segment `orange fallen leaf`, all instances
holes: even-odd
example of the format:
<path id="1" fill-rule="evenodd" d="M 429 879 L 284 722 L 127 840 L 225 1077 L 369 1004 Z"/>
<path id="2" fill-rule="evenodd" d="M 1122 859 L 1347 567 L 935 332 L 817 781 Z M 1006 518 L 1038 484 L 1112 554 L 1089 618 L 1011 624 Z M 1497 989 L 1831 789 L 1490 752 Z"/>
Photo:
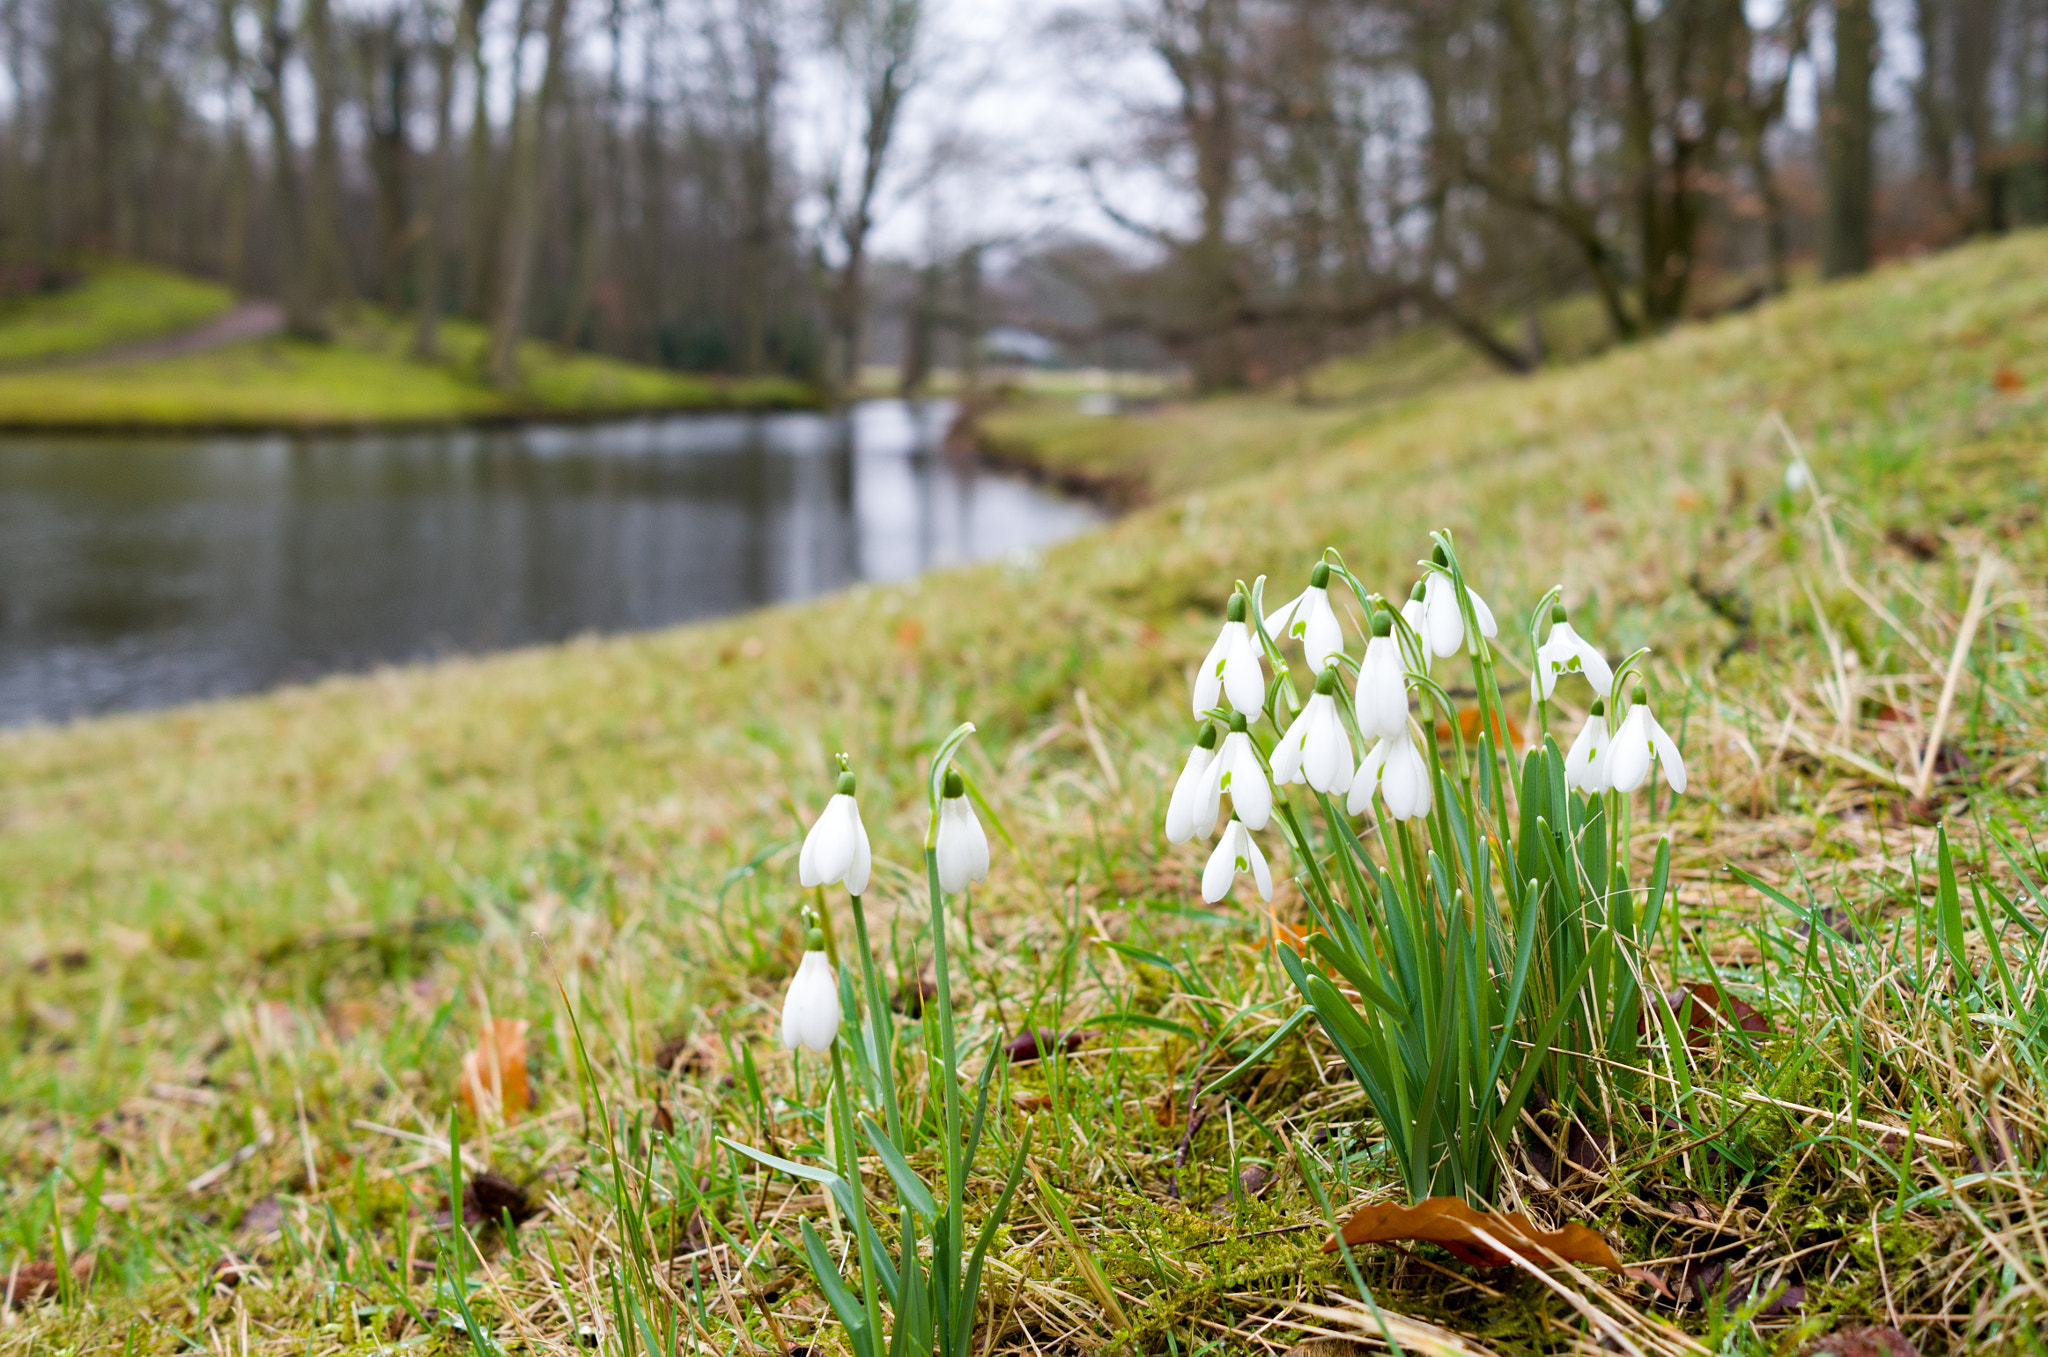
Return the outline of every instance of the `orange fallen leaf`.
<path id="1" fill-rule="evenodd" d="M 1457 714 L 1460 733 L 1466 743 L 1476 742 L 1482 727 L 1482 714 L 1479 707 L 1460 708 Z M 1506 730 L 1504 737 L 1497 725 L 1495 732 L 1496 746 L 1520 747 L 1523 736 L 1521 724 L 1512 716 L 1503 712 Z M 1438 719 L 1435 725 L 1436 738 L 1440 744 L 1452 742 L 1452 732 L 1448 720 Z"/>
<path id="2" fill-rule="evenodd" d="M 1286 945 L 1298 955 L 1305 956 L 1311 938 L 1322 931 L 1316 928 L 1298 929 L 1280 919 L 1275 915 L 1268 915 L 1272 931 L 1267 945 L 1275 946 Z"/>
<path id="3" fill-rule="evenodd" d="M 459 1086 L 460 1095 L 473 1114 L 483 1118 L 486 1108 L 510 1121 L 532 1106 L 526 1051 L 527 1021 L 501 1018 L 486 1022 L 476 1047 L 464 1055 Z"/>
<path id="4" fill-rule="evenodd" d="M 2000 365 L 1994 373 L 1994 384 L 1999 391 L 2007 393 L 2014 393 L 2024 390 L 2026 384 L 2024 378 L 2010 366 Z"/>
<path id="5" fill-rule="evenodd" d="M 1592 1228 L 1574 1223 L 1554 1232 L 1539 1231 L 1524 1213 L 1481 1213 L 1457 1197 L 1432 1197 L 1408 1207 L 1385 1203 L 1362 1206 L 1341 1228 L 1342 1241 L 1353 1246 L 1376 1242 L 1417 1241 L 1437 1243 L 1460 1260 L 1474 1266 L 1497 1267 L 1510 1265 L 1513 1254 L 1543 1266 L 1552 1263 L 1551 1254 L 1566 1261 L 1622 1272 L 1625 1265 L 1604 1238 Z M 1325 1244 L 1324 1252 L 1335 1251 L 1338 1241 L 1335 1237 Z"/>

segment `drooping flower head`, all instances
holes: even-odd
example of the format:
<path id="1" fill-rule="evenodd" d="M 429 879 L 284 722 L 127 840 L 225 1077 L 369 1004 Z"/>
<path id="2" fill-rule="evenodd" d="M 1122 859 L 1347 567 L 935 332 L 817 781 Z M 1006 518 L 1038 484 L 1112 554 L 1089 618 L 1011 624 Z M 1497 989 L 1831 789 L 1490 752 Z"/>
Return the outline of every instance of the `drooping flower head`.
<path id="1" fill-rule="evenodd" d="M 1233 815 L 1205 867 L 1202 879 L 1202 896 L 1206 903 L 1218 903 L 1230 893 L 1237 875 L 1249 871 L 1262 901 L 1271 901 L 1272 882 L 1269 868 L 1256 842 L 1243 821 Z"/>
<path id="2" fill-rule="evenodd" d="M 1380 791 L 1389 815 L 1397 821 L 1426 817 L 1433 808 L 1432 772 L 1408 729 L 1396 735 L 1381 738 L 1361 762 L 1347 798 L 1347 812 L 1355 816 L 1369 812 L 1375 786 Z"/>
<path id="3" fill-rule="evenodd" d="M 1383 608 L 1375 611 L 1372 621 L 1372 639 L 1368 641 L 1360 666 L 1355 697 L 1355 715 L 1360 734 L 1368 741 L 1404 733 L 1408 720 L 1405 665 L 1398 640 L 1392 634 L 1393 616 Z"/>
<path id="4" fill-rule="evenodd" d="M 1312 569 L 1309 587 L 1265 618 L 1266 632 L 1277 640 L 1298 639 L 1302 642 L 1309 672 L 1320 674 L 1334 656 L 1344 653 L 1344 640 L 1341 625 L 1330 601 L 1327 587 L 1331 572 L 1327 562 L 1318 562 Z"/>
<path id="5" fill-rule="evenodd" d="M 1606 695 L 1613 685 L 1613 672 L 1608 663 L 1596 648 L 1579 636 L 1569 621 L 1566 608 L 1560 605 L 1552 607 L 1552 622 L 1547 638 L 1538 649 L 1531 681 L 1541 699 L 1546 700 L 1552 696 L 1559 678 L 1568 673 L 1583 673 L 1599 695 Z"/>
<path id="6" fill-rule="evenodd" d="M 815 927 L 806 931 L 805 953 L 786 993 L 782 1014 L 781 1034 L 784 1045 L 792 1050 L 800 1044 L 818 1054 L 828 1051 L 837 1035 L 841 1019 L 839 992 L 835 974 L 825 951 L 823 934 Z"/>
<path id="7" fill-rule="evenodd" d="M 950 894 L 960 893 L 971 882 L 983 882 L 989 873 L 990 855 L 986 835 L 966 796 L 963 777 L 956 769 L 947 769 L 940 805 L 935 850 L 941 889 Z"/>
<path id="8" fill-rule="evenodd" d="M 809 888 L 843 881 L 850 895 L 863 895 L 871 874 L 872 860 L 869 840 L 859 813 L 855 792 L 856 778 L 849 770 L 840 772 L 835 793 L 807 834 L 799 855 L 799 879 L 802 886 Z"/>
<path id="9" fill-rule="evenodd" d="M 1214 824 L 1220 814 L 1221 797 L 1228 792 L 1236 816 L 1252 829 L 1264 829 L 1272 810 L 1272 793 L 1264 764 L 1250 737 L 1244 712 L 1235 712 L 1230 719 L 1230 729 L 1206 775 L 1202 801 L 1198 804 L 1194 818 L 1197 825 Z"/>
<path id="10" fill-rule="evenodd" d="M 1565 777 L 1568 785 L 1587 795 L 1596 795 L 1609 789 L 1611 785 L 1606 759 L 1609 743 L 1609 733 L 1604 699 L 1595 698 L 1588 716 L 1565 758 Z"/>
<path id="11" fill-rule="evenodd" d="M 1348 790 L 1355 772 L 1355 753 L 1337 705 L 1338 671 L 1334 662 L 1319 675 L 1313 694 L 1277 744 L 1272 757 L 1272 777 L 1281 784 L 1304 782 L 1317 792 L 1336 794 Z"/>
<path id="12" fill-rule="evenodd" d="M 1215 755 L 1217 732 L 1213 723 L 1204 722 L 1173 789 L 1166 816 L 1165 831 L 1168 842 L 1176 844 L 1185 843 L 1198 836 L 1206 838 L 1215 833 L 1217 825 L 1214 816 L 1204 822 L 1198 822 L 1197 811 L 1203 806 L 1207 773 Z"/>
<path id="13" fill-rule="evenodd" d="M 1198 720 L 1220 705 L 1219 699 L 1227 697 L 1230 708 L 1255 720 L 1263 705 L 1265 690 L 1257 643 L 1247 619 L 1248 601 L 1242 592 L 1234 592 L 1227 605 L 1225 625 L 1197 673 L 1193 691 L 1193 715 Z"/>
<path id="14" fill-rule="evenodd" d="M 1674 793 L 1683 793 L 1687 782 L 1686 771 L 1679 749 L 1650 711 L 1646 690 L 1638 686 L 1627 715 L 1614 733 L 1606 756 L 1611 784 L 1615 791 L 1631 793 L 1646 782 L 1653 759 L 1661 767 L 1668 784 Z"/>
<path id="15" fill-rule="evenodd" d="M 1416 629 L 1423 636 L 1427 649 L 1438 658 L 1453 655 L 1468 639 L 1454 581 L 1445 569 L 1428 570 L 1423 581 L 1422 625 Z M 1470 604 L 1481 635 L 1491 638 L 1498 634 L 1495 619 L 1483 599 L 1468 586 L 1463 592 Z M 1448 554 L 1440 544 L 1433 552 L 1432 561 L 1440 567 L 1448 564 Z M 1472 637 L 1472 649 L 1477 652 L 1477 639 Z"/>

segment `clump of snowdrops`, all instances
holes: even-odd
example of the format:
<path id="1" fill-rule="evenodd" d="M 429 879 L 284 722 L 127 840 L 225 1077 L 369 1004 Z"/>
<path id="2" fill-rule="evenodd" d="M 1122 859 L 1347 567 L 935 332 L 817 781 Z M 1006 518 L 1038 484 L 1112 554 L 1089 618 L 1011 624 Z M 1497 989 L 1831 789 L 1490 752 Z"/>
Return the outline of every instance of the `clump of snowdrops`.
<path id="1" fill-rule="evenodd" d="M 861 984 L 829 961 L 823 932 L 807 919 L 806 950 L 785 999 L 780 1031 L 787 1048 L 830 1056 L 828 1103 L 832 1167 L 800 1163 L 729 1141 L 734 1148 L 767 1166 L 823 1185 L 853 1234 L 859 1292 L 849 1289 L 829 1248 L 808 1218 L 799 1225 L 807 1261 L 857 1357 L 968 1357 L 986 1249 L 1006 1218 L 1030 1149 L 1027 1131 L 1009 1168 L 1002 1193 L 968 1248 L 963 1211 L 966 1186 L 980 1146 L 996 1062 L 986 1052 L 971 1118 L 963 1113 L 945 926 L 945 901 L 988 877 L 991 855 L 962 771 L 951 767 L 953 755 L 974 727 L 963 723 L 940 745 L 929 772 L 929 819 L 924 848 L 935 988 L 920 1028 L 928 1064 L 944 1088 L 941 1110 L 914 1118 L 897 1092 L 899 1033 L 875 963 L 862 901 L 873 869 L 871 848 L 858 806 L 856 779 L 843 755 L 834 793 L 806 837 L 798 859 L 799 884 L 807 889 L 843 885 L 850 899 Z M 859 1163 L 863 1141 L 878 1156 L 895 1188 L 899 1231 L 894 1249 L 870 1219 Z M 910 1165 L 908 1156 L 935 1145 L 940 1148 L 946 1171 L 936 1193 Z"/>
<path id="2" fill-rule="evenodd" d="M 1249 1068 L 1312 1016 L 1355 1074 L 1385 1127 L 1407 1191 L 1415 1199 L 1450 1195 L 1484 1208 L 1496 1197 L 1501 1149 L 1534 1093 L 1565 1109 L 1594 1106 L 1639 1060 L 1645 947 L 1664 909 L 1670 844 L 1660 840 L 1647 883 L 1630 878 L 1630 799 L 1659 768 L 1674 794 L 1687 786 L 1680 749 L 1653 713 L 1641 649 L 1615 665 L 1575 630 L 1555 588 L 1528 615 L 1532 744 L 1517 752 L 1496 668 L 1499 629 L 1491 609 L 1466 580 L 1450 535 L 1440 532 L 1409 597 L 1393 602 L 1354 577 L 1336 550 L 1326 550 L 1300 595 L 1266 612 L 1263 577 L 1231 594 L 1222 631 L 1196 674 L 1191 704 L 1198 734 L 1173 790 L 1164 826 L 1170 842 L 1216 838 L 1201 879 L 1204 900 L 1219 902 L 1248 874 L 1261 900 L 1272 900 L 1272 874 L 1260 834 L 1284 844 L 1313 922 L 1304 947 L 1275 947 L 1303 1005 L 1242 1068 Z M 1590 685 L 1590 713 L 1565 752 L 1548 730 L 1551 701 L 1565 681 Z M 1449 692 L 1456 669 L 1468 670 L 1478 707 L 1469 726 Z M 1343 602 L 1363 645 L 1354 655 L 1338 603 Z M 1288 660 L 1298 650 L 1308 682 Z"/>

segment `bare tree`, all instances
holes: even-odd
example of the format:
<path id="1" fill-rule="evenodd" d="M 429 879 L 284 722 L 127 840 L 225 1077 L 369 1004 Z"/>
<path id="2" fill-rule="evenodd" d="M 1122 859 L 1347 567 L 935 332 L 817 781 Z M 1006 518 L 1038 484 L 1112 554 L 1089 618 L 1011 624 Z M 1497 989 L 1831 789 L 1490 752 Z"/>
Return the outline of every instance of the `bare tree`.
<path id="1" fill-rule="evenodd" d="M 1822 267 L 1826 277 L 1840 277 L 1868 271 L 1872 263 L 1873 149 L 1875 118 L 1872 84 L 1877 61 L 1878 28 L 1871 0 L 1832 0 L 1834 64 L 1822 106 L 1822 149 L 1826 191 L 1822 239 Z"/>
<path id="2" fill-rule="evenodd" d="M 542 148 L 563 81 L 564 49 L 569 0 L 549 0 L 543 29 L 544 65 L 538 92 L 516 116 L 512 131 L 501 283 L 491 330 L 488 376 L 493 385 L 508 389 L 518 382 L 518 347 L 525 334 L 540 213 Z"/>

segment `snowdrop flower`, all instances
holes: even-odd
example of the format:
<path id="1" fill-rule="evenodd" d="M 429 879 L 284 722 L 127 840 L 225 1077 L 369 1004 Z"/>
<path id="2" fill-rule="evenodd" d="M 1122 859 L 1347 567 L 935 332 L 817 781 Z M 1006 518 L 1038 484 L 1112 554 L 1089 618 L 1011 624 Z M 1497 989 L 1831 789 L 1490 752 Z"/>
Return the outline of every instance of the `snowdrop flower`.
<path id="1" fill-rule="evenodd" d="M 1326 562 L 1318 562 L 1312 571 L 1310 584 L 1302 593 L 1267 617 L 1264 623 L 1268 634 L 1277 639 L 1299 638 L 1302 642 L 1310 673 L 1321 674 L 1333 657 L 1343 653 L 1344 641 L 1341 626 L 1329 598 L 1327 586 L 1331 571 Z"/>
<path id="2" fill-rule="evenodd" d="M 850 895 L 863 895 L 871 874 L 872 860 L 869 839 L 860 818 L 855 793 L 855 776 L 850 771 L 839 774 L 836 792 L 807 834 L 799 855 L 799 883 L 807 888 L 843 881 Z"/>
<path id="3" fill-rule="evenodd" d="M 1466 639 L 1462 612 L 1457 601 L 1452 578 L 1442 570 L 1430 570 L 1423 583 L 1424 593 L 1422 602 L 1423 626 L 1417 629 L 1424 638 L 1428 650 L 1438 658 L 1454 655 Z M 1481 634 L 1489 638 L 1498 634 L 1495 619 L 1483 599 L 1467 586 L 1464 593 L 1471 604 Z M 1440 558 L 1444 554 L 1440 547 L 1436 553 Z M 1475 638 L 1473 648 L 1476 653 L 1477 643 Z"/>
<path id="4" fill-rule="evenodd" d="M 1383 608 L 1375 612 L 1372 623 L 1372 639 L 1368 642 L 1360 666 L 1354 704 L 1357 723 L 1361 735 L 1368 740 L 1395 736 L 1406 731 L 1408 719 L 1405 667 L 1398 640 L 1392 635 L 1392 615 Z"/>
<path id="5" fill-rule="evenodd" d="M 1794 495 L 1811 487 L 1812 477 L 1803 460 L 1795 459 L 1787 464 L 1783 478 L 1784 487 L 1787 493 Z"/>
<path id="6" fill-rule="evenodd" d="M 1552 696 L 1559 676 L 1573 672 L 1583 673 L 1599 694 L 1606 694 L 1614 684 L 1612 670 L 1596 648 L 1579 636 L 1569 622 L 1567 610 L 1560 605 L 1552 608 L 1552 624 L 1547 638 L 1538 649 L 1531 683 L 1545 701 Z"/>
<path id="7" fill-rule="evenodd" d="M 1336 703 L 1338 672 L 1334 664 L 1323 670 L 1306 705 L 1282 737 L 1272 756 L 1273 779 L 1280 784 L 1304 782 L 1315 791 L 1336 794 L 1348 790 L 1355 772 L 1355 754 Z"/>
<path id="8" fill-rule="evenodd" d="M 1197 804 L 1194 819 L 1196 825 L 1213 825 L 1219 817 L 1223 792 L 1229 792 L 1235 815 L 1251 829 L 1263 829 L 1271 815 L 1272 793 L 1262 761 L 1248 733 L 1245 714 L 1238 712 L 1231 716 L 1230 730 L 1206 775 L 1201 802 Z"/>
<path id="9" fill-rule="evenodd" d="M 823 933 L 811 928 L 806 935 L 806 951 L 786 994 L 782 1015 L 782 1039 L 785 1046 L 793 1050 L 800 1044 L 816 1053 L 828 1052 L 838 1032 L 841 1019 L 840 999 L 835 974 L 823 949 Z"/>
<path id="10" fill-rule="evenodd" d="M 1419 636 L 1426 637 L 1425 581 L 1419 579 L 1412 588 L 1410 598 L 1402 605 L 1401 616 L 1411 630 Z M 1424 653 L 1427 659 L 1428 651 L 1425 638 Z"/>
<path id="11" fill-rule="evenodd" d="M 1390 816 L 1398 821 L 1426 817 L 1433 808 L 1432 774 L 1410 732 L 1403 730 L 1399 735 L 1382 737 L 1361 764 L 1351 786 L 1346 808 L 1351 815 L 1368 813 L 1374 788 L 1377 784 Z"/>
<path id="12" fill-rule="evenodd" d="M 1261 901 L 1271 901 L 1272 881 L 1268 865 L 1245 823 L 1234 816 L 1229 823 L 1204 869 L 1202 880 L 1202 897 L 1206 903 L 1218 903 L 1230 893 L 1237 875 L 1248 870 L 1252 873 Z"/>
<path id="13" fill-rule="evenodd" d="M 1246 619 L 1247 600 L 1242 593 L 1233 593 L 1227 606 L 1226 623 L 1197 674 L 1193 694 L 1193 715 L 1200 721 L 1205 713 L 1219 706 L 1219 696 L 1228 698 L 1230 708 L 1255 718 L 1264 704 L 1265 689 L 1257 642 Z"/>
<path id="14" fill-rule="evenodd" d="M 1214 816 L 1205 822 L 1197 823 L 1197 810 L 1204 802 L 1207 773 L 1214 758 L 1217 738 L 1215 725 L 1205 722 L 1174 786 L 1166 816 L 1165 831 L 1168 842 L 1176 844 L 1186 843 L 1198 835 L 1206 839 L 1217 830 Z"/>
<path id="15" fill-rule="evenodd" d="M 935 852 L 941 889 L 948 894 L 959 894 L 971 882 L 985 881 L 989 872 L 990 858 L 987 838 L 965 795 L 964 780 L 956 770 L 948 769 L 940 803 Z"/>
<path id="16" fill-rule="evenodd" d="M 1589 715 L 1573 743 L 1565 761 L 1565 777 L 1569 786 L 1589 796 L 1606 791 L 1611 786 L 1606 761 L 1609 744 L 1609 733 L 1604 700 L 1596 699 L 1591 706 Z"/>
<path id="17" fill-rule="evenodd" d="M 1653 759 L 1661 765 L 1668 784 L 1675 793 L 1683 793 L 1688 780 L 1680 752 L 1650 711 L 1645 690 L 1638 688 L 1629 712 L 1613 736 L 1605 758 L 1614 791 L 1631 793 L 1646 782 Z"/>

